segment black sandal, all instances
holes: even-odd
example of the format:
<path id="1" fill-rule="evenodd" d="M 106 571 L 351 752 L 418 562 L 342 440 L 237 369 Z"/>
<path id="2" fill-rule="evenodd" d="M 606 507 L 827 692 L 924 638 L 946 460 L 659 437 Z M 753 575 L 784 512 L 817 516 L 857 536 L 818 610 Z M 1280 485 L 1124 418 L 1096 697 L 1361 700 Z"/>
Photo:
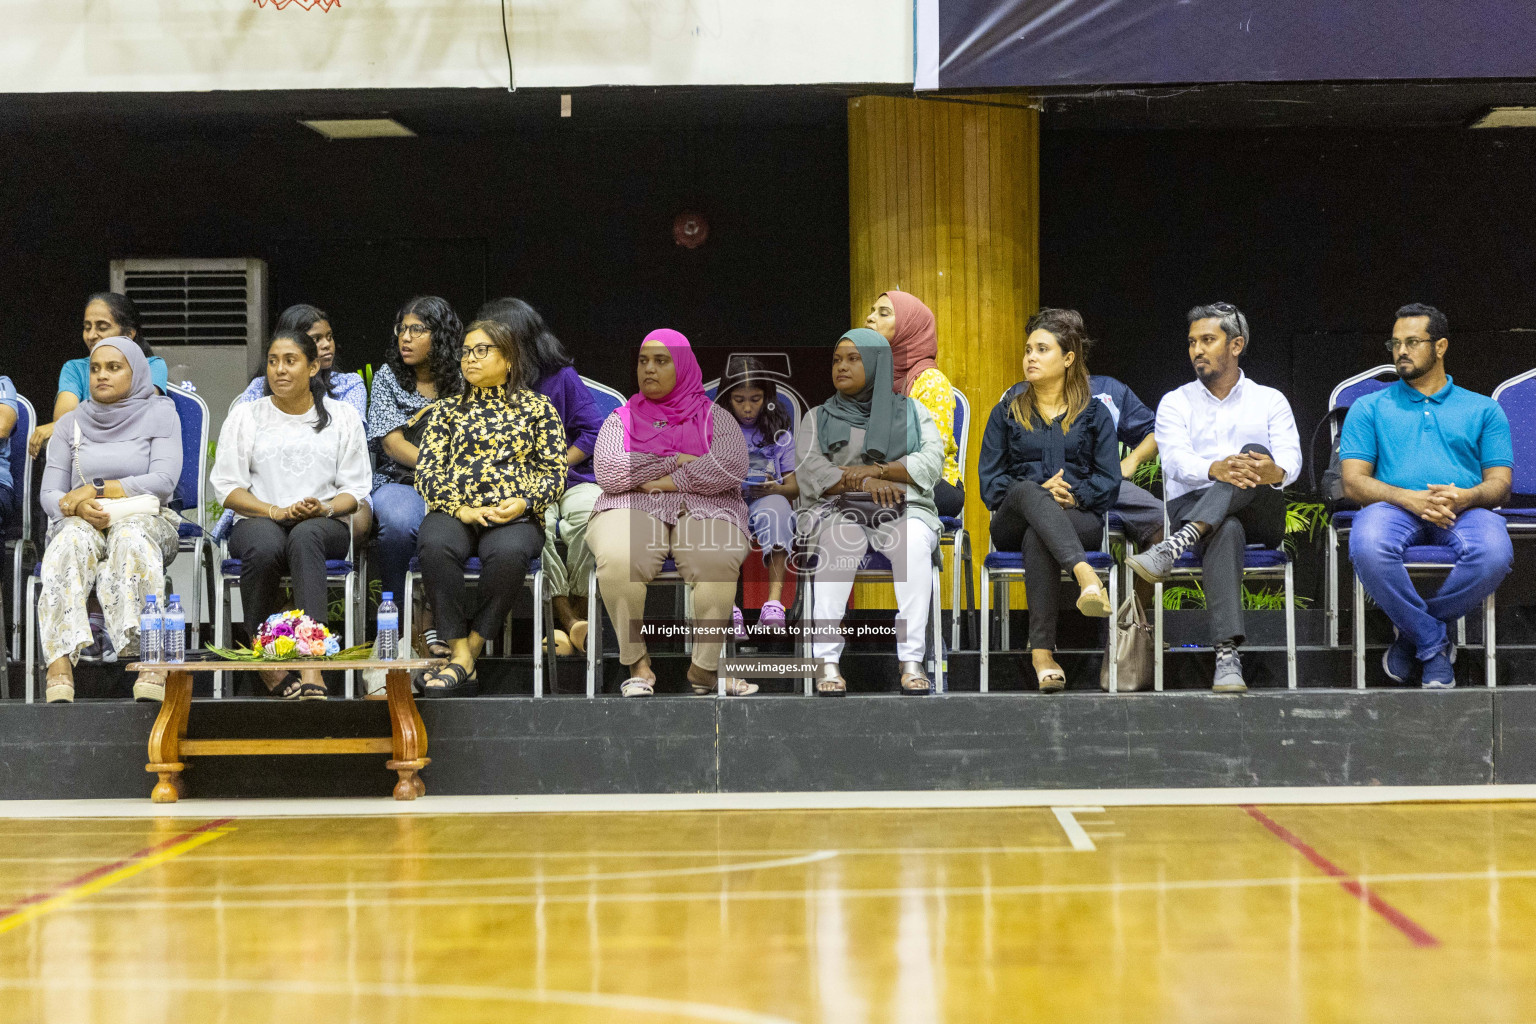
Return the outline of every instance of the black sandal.
<path id="1" fill-rule="evenodd" d="M 269 696 L 284 700 L 328 700 L 328 689 L 322 684 L 302 682 L 298 674 L 291 671 L 286 673 L 278 683 L 267 687 Z"/>
<path id="2" fill-rule="evenodd" d="M 429 629 L 422 632 L 424 646 L 430 658 L 447 659 L 452 656 L 452 650 L 450 646 L 439 639 L 435 629 Z"/>
<path id="3" fill-rule="evenodd" d="M 476 696 L 479 691 L 477 669 L 467 671 L 457 663 L 449 662 L 446 666 L 431 671 L 423 677 L 421 697 L 425 698 L 468 697 Z"/>

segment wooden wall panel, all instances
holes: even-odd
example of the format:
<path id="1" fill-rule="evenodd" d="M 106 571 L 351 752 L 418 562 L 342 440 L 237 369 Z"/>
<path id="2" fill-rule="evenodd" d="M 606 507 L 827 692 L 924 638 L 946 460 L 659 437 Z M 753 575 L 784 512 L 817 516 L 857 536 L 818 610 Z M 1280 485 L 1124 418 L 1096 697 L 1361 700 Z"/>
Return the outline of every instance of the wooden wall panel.
<path id="1" fill-rule="evenodd" d="M 986 550 L 987 515 L 980 502 L 976 469 L 984 421 L 1001 392 L 1021 377 L 1024 321 L 1038 305 L 1038 116 L 1023 97 L 974 95 L 949 100 L 867 96 L 848 101 L 851 324 L 860 326 L 874 297 L 894 287 L 911 292 L 933 308 L 939 329 L 939 366 L 971 401 L 970 443 L 964 470 L 967 528 L 977 539 L 978 555 Z M 855 601 L 863 607 L 891 606 L 890 588 L 861 584 Z M 948 606 L 950 583 L 946 575 L 943 598 Z M 1019 586 L 1014 601 L 1023 602 Z"/>

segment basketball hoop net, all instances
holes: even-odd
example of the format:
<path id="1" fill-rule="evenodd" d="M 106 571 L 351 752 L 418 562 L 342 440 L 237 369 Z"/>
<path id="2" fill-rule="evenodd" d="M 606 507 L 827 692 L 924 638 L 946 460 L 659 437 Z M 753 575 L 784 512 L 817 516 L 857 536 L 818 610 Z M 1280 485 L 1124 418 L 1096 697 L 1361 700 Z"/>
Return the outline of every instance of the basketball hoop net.
<path id="1" fill-rule="evenodd" d="M 342 0 L 252 0 L 258 7 L 265 7 L 269 2 L 277 9 L 282 10 L 294 2 L 307 10 L 318 8 L 325 12 L 329 11 L 333 7 L 339 7 Z"/>

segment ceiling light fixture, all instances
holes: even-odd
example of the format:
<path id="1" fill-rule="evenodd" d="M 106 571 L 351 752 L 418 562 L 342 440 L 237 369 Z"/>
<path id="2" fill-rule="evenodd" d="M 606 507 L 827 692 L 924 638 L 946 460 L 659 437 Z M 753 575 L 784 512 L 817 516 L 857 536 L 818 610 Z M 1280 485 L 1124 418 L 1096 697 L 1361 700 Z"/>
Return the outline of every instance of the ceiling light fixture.
<path id="1" fill-rule="evenodd" d="M 331 140 L 383 138 L 400 138 L 415 137 L 416 133 L 393 119 L 382 118 L 378 119 L 356 119 L 300 120 L 302 124 Z"/>

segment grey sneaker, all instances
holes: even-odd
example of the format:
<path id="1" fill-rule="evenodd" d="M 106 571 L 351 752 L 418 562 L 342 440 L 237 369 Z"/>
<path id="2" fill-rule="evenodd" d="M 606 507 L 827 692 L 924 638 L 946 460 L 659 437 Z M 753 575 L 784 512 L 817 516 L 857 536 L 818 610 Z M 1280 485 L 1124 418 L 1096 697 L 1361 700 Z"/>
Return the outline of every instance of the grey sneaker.
<path id="1" fill-rule="evenodd" d="M 1168 538 L 1143 552 L 1129 556 L 1126 561 L 1139 577 L 1151 583 L 1165 582 L 1171 576 L 1175 563 L 1179 557 L 1199 540 L 1200 535 L 1194 523 L 1187 524 Z"/>
<path id="2" fill-rule="evenodd" d="M 1213 683 L 1213 691 L 1224 693 L 1246 692 L 1247 687 L 1242 674 L 1240 656 L 1236 647 L 1229 643 L 1218 644 L 1216 651 L 1216 665 Z"/>

